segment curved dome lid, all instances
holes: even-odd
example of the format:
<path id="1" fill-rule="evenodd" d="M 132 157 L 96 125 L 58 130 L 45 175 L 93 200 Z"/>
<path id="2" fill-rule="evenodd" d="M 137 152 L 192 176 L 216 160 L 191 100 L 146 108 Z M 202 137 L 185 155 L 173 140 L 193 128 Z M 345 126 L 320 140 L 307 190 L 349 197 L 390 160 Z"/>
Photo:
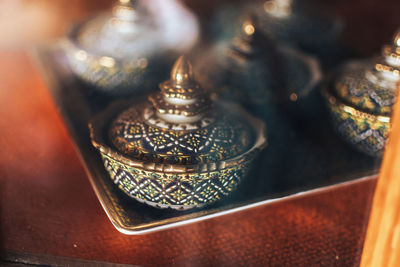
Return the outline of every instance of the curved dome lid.
<path id="1" fill-rule="evenodd" d="M 334 90 L 336 95 L 341 99 L 352 106 L 367 112 L 379 115 L 390 115 L 395 100 L 398 83 L 400 80 L 400 31 L 398 31 L 394 37 L 392 45 L 384 45 L 381 56 L 368 61 L 358 62 L 354 62 L 347 65 L 339 72 L 334 84 Z"/>
<path id="2" fill-rule="evenodd" d="M 194 164 L 215 162 L 233 158 L 247 151 L 255 143 L 255 132 L 247 118 L 233 109 L 229 109 L 229 105 L 212 102 L 208 94 L 195 81 L 191 65 L 184 57 L 180 57 L 176 62 L 172 70 L 170 79 L 160 84 L 160 92 L 149 96 L 149 101 L 133 107 L 121 113 L 112 123 L 109 133 L 111 141 L 120 153 L 140 159 L 159 163 L 180 164 Z"/>
<path id="3" fill-rule="evenodd" d="M 113 7 L 111 12 L 96 16 L 81 25 L 76 34 L 76 42 L 84 49 L 99 55 L 111 56 L 117 58 L 123 58 L 135 52 L 139 51 L 144 54 L 154 48 L 154 45 L 150 42 L 153 36 L 154 28 L 145 11 L 139 5 L 137 0 L 118 0 Z"/>
<path id="4" fill-rule="evenodd" d="M 224 43 L 216 49 L 213 56 L 216 57 L 220 56 L 220 59 L 213 61 L 223 67 L 219 67 L 226 70 L 225 79 L 230 80 L 230 85 L 227 97 L 236 96 L 240 101 L 247 100 L 252 104 L 264 104 L 271 101 L 280 101 L 281 99 L 294 101 L 309 94 L 321 78 L 320 68 L 318 62 L 311 56 L 306 55 L 295 49 L 284 45 L 279 45 L 269 36 L 264 33 L 260 30 L 260 21 L 254 13 L 250 13 L 243 18 L 240 28 L 235 36 L 229 44 Z M 196 66 L 203 80 L 214 82 L 219 81 L 218 72 L 209 68 L 210 59 L 199 59 L 201 63 Z"/>
<path id="5" fill-rule="evenodd" d="M 75 35 L 76 42 L 85 50 L 92 52 L 98 55 L 113 57 L 119 59 L 126 59 L 136 55 L 143 57 L 161 50 L 184 50 L 191 47 L 197 39 L 198 29 L 197 21 L 193 15 L 178 3 L 172 3 L 176 0 L 168 0 L 171 2 L 167 9 L 165 3 L 161 4 L 160 0 L 145 1 L 135 0 L 117 0 L 110 12 L 98 15 L 87 21 L 79 27 Z M 184 21 L 188 21 L 187 25 L 182 26 L 181 29 L 186 35 L 171 34 L 171 27 L 175 27 Z M 167 30 L 170 36 L 164 35 Z"/>

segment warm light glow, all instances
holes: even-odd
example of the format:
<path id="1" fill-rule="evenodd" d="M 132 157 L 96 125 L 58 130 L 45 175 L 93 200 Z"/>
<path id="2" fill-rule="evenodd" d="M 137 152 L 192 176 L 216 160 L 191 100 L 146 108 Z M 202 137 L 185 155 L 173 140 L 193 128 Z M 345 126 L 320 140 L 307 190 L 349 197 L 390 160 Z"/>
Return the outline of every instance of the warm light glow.
<path id="1" fill-rule="evenodd" d="M 75 57 L 77 60 L 84 61 L 87 59 L 87 53 L 85 51 L 81 50 L 77 52 L 76 51 Z"/>
<path id="2" fill-rule="evenodd" d="M 394 41 L 395 46 L 396 46 L 400 47 L 400 33 L 397 33 L 395 39 L 395 43 Z"/>
<path id="3" fill-rule="evenodd" d="M 114 67 L 115 63 L 115 60 L 113 58 L 109 57 L 108 57 L 104 56 L 106 57 L 101 57 L 99 62 L 101 66 L 107 67 L 109 68 Z"/>
<path id="4" fill-rule="evenodd" d="M 390 117 L 386 117 L 378 116 L 378 121 L 385 122 L 385 123 L 389 123 L 390 121 Z"/>
<path id="5" fill-rule="evenodd" d="M 346 106 L 344 106 L 343 109 L 345 112 L 352 114 L 354 114 L 354 109 L 350 107 Z"/>
<path id="6" fill-rule="evenodd" d="M 290 100 L 294 102 L 298 100 L 298 98 L 297 94 L 293 93 L 291 94 L 290 95 Z"/>
<path id="7" fill-rule="evenodd" d="M 254 26 L 248 23 L 245 23 L 243 26 L 243 28 L 244 32 L 248 35 L 250 35 L 254 34 L 255 30 Z"/>

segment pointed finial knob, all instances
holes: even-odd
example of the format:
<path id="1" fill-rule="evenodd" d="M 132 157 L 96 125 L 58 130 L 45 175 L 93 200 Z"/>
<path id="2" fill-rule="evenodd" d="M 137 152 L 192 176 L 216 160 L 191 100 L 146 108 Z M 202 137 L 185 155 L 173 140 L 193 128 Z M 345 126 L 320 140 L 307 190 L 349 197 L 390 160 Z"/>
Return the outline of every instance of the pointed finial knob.
<path id="1" fill-rule="evenodd" d="M 397 83 L 400 79 L 400 30 L 398 30 L 393 39 L 393 43 L 390 45 L 384 45 L 382 52 L 382 57 L 375 66 L 374 71 L 384 80 L 391 84 L 389 85 L 384 85 L 387 87 L 391 87 L 396 90 L 397 86 Z M 368 77 L 376 77 L 368 74 L 371 72 L 367 72 Z"/>
<path id="2" fill-rule="evenodd" d="M 114 24 L 120 24 L 124 22 L 132 23 L 138 19 L 138 13 L 136 9 L 138 4 L 137 5 L 137 0 L 120 0 L 114 5 L 112 13 L 114 18 Z"/>
<path id="3" fill-rule="evenodd" d="M 259 30 L 259 20 L 255 14 L 250 14 L 245 17 L 241 25 L 240 30 L 237 35 L 233 38 L 232 43 L 231 51 L 229 51 L 230 55 L 236 57 L 239 53 L 240 57 L 253 55 L 257 52 L 259 48 L 264 46 L 266 39 L 263 35 Z"/>
<path id="4" fill-rule="evenodd" d="M 200 120 L 203 116 L 211 107 L 210 99 L 197 82 L 195 81 L 191 64 L 184 56 L 180 56 L 172 68 L 170 79 L 160 84 L 161 92 L 151 96 L 149 99 L 152 103 L 158 117 L 170 123 L 194 123 Z"/>
<path id="5" fill-rule="evenodd" d="M 245 35 L 250 36 L 254 35 L 256 30 L 257 20 L 256 16 L 254 15 L 249 15 L 244 21 L 242 25 L 242 31 L 243 31 Z"/>
<path id="6" fill-rule="evenodd" d="M 188 85 L 194 83 L 194 77 L 191 64 L 190 63 L 184 56 L 180 56 L 176 62 L 175 63 L 172 69 L 170 78 L 173 83 L 177 85 Z"/>

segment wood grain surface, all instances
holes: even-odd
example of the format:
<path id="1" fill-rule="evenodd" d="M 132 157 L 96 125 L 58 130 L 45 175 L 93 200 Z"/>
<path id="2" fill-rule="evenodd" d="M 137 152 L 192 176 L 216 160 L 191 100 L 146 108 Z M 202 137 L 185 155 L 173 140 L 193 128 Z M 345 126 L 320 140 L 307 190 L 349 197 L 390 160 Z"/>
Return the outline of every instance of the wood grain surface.
<path id="1" fill-rule="evenodd" d="M 400 246 L 400 211 L 399 207 L 400 199 L 400 130 L 400 99 L 398 99 L 395 105 L 392 121 L 391 135 L 387 144 L 374 197 L 373 206 L 368 226 L 368 230 L 364 247 L 361 264 L 362 267 L 376 266 L 377 267 L 393 267 L 400 266 L 400 256 L 399 252 Z"/>

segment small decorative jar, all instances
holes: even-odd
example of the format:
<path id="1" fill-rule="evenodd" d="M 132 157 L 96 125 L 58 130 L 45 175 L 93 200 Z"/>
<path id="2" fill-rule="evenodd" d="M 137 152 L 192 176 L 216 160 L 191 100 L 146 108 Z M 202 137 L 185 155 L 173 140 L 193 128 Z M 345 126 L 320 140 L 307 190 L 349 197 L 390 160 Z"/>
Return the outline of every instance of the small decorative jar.
<path id="1" fill-rule="evenodd" d="M 293 0 L 267 0 L 265 1 L 247 1 L 242 5 L 228 6 L 221 9 L 213 19 L 210 31 L 213 33 L 214 37 L 220 40 L 230 39 L 235 35 L 236 29 L 242 18 L 249 14 L 254 14 L 258 19 L 260 23 L 259 30 L 277 42 L 285 43 L 302 49 L 308 53 L 314 54 L 323 59 L 329 64 L 334 60 L 328 57 L 333 53 L 337 53 L 335 46 L 332 45 L 337 40 L 342 30 L 342 24 L 339 20 L 331 18 L 322 10 L 315 8 L 305 1 Z"/>
<path id="2" fill-rule="evenodd" d="M 229 98 L 251 107 L 255 105 L 261 106 L 273 102 L 296 102 L 307 96 L 321 79 L 320 67 L 317 60 L 294 49 L 283 45 L 276 45 L 274 41 L 259 30 L 259 21 L 255 15 L 248 15 L 243 21 L 235 36 L 231 39 L 218 42 L 212 47 L 196 57 L 194 66 L 199 81 L 204 87 L 213 91 L 223 98 Z"/>
<path id="3" fill-rule="evenodd" d="M 332 80 L 323 90 L 336 129 L 343 138 L 359 150 L 372 156 L 378 156 L 382 154 L 389 133 L 390 125 L 390 116 L 397 92 L 397 88 L 400 77 L 400 31 L 394 38 L 393 45 L 388 45 L 383 47 L 382 56 L 370 59 L 350 62 L 344 65 L 334 76 Z"/>
<path id="4" fill-rule="evenodd" d="M 202 206 L 221 199 L 232 192 L 246 175 L 256 154 L 266 145 L 265 124 L 234 104 L 212 101 L 209 96 L 194 79 L 190 63 L 181 56 L 174 65 L 170 79 L 160 84 L 161 91 L 149 96 L 149 101 L 140 103 L 115 116 L 109 113 L 97 117 L 90 124 L 92 143 L 100 151 L 105 167 L 111 178 L 127 195 L 152 206 L 160 208 L 187 209 Z M 110 121 L 104 116 L 111 116 Z"/>
<path id="5" fill-rule="evenodd" d="M 257 8 L 258 14 L 262 24 L 262 30 L 266 33 L 276 37 L 278 39 L 296 43 L 310 50 L 316 46 L 330 43 L 338 37 L 342 29 L 342 25 L 339 21 L 330 18 L 320 10 L 316 10 L 308 4 L 305 4 L 304 1 L 292 0 L 266 0 L 261 8 Z"/>
<path id="6" fill-rule="evenodd" d="M 154 6 L 161 0 L 152 0 L 143 4 L 136 0 L 119 0 L 113 7 L 111 13 L 100 14 L 74 27 L 66 40 L 64 45 L 69 64 L 72 70 L 78 77 L 106 93 L 115 94 L 128 94 L 140 88 L 153 86 L 152 81 L 158 80 L 161 73 L 165 73 L 165 69 L 172 64 L 176 53 L 181 53 L 190 48 L 196 42 L 198 27 L 196 19 L 188 11 L 183 10 L 183 18 L 176 17 L 172 19 L 164 14 L 153 14 L 155 11 Z M 179 37 L 175 35 L 165 36 L 165 32 L 171 33 L 171 26 L 176 27 L 176 23 L 183 20 L 191 26 L 193 34 L 183 35 Z M 173 5 L 173 9 L 183 9 L 181 5 Z M 176 0 L 166 0 L 170 2 Z"/>

